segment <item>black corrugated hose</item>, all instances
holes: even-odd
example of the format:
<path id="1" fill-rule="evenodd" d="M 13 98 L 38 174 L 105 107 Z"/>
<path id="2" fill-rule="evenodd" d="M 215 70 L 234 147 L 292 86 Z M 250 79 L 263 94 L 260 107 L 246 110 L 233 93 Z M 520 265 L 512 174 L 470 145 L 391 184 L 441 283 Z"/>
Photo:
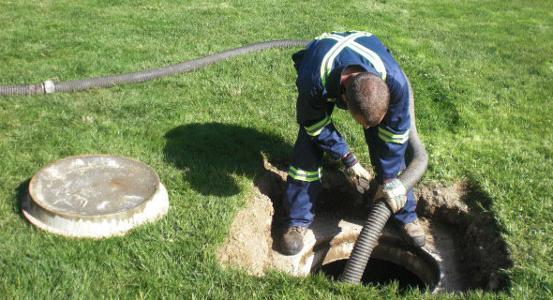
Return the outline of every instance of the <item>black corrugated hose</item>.
<path id="1" fill-rule="evenodd" d="M 130 73 L 117 75 L 62 82 L 55 82 L 47 80 L 42 83 L 36 84 L 5 86 L 0 86 L 0 96 L 15 95 L 29 95 L 46 94 L 58 92 L 71 92 L 84 90 L 92 88 L 105 88 L 125 84 L 142 82 L 166 76 L 189 72 L 213 63 L 236 56 L 272 48 L 281 48 L 305 46 L 309 41 L 297 40 L 277 40 L 275 41 L 261 42 L 229 50 L 173 65 Z"/>
<path id="2" fill-rule="evenodd" d="M 368 217 L 354 246 L 354 248 L 347 262 L 341 277 L 342 281 L 350 283 L 358 283 L 360 282 L 373 249 L 377 245 L 378 240 L 387 221 L 392 213 L 384 201 L 379 201 L 374 206 L 370 212 Z"/>
<path id="3" fill-rule="evenodd" d="M 340 279 L 345 282 L 358 284 L 361 280 L 367 264 L 373 250 L 378 243 L 378 240 L 387 221 L 393 213 L 383 201 L 378 201 L 370 212 L 368 217 L 363 227 L 345 267 Z M 411 130 L 410 128 L 408 150 L 412 158 L 407 167 L 398 177 L 407 190 L 411 189 L 420 179 L 426 170 L 428 161 L 427 153 L 417 133 L 415 120 L 414 105 L 414 98 L 410 96 Z M 409 88 L 412 96 L 413 95 L 410 86 Z"/>

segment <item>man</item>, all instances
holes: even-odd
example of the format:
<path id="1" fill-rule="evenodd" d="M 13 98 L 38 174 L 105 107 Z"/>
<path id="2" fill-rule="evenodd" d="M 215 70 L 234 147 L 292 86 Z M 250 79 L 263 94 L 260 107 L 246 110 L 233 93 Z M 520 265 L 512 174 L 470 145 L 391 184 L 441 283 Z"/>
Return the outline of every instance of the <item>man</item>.
<path id="1" fill-rule="evenodd" d="M 293 58 L 298 75 L 296 82 L 298 93 L 297 106 L 297 120 L 300 127 L 287 177 L 284 205 L 286 228 L 281 237 L 280 247 L 283 254 L 292 255 L 299 253 L 303 247 L 303 236 L 313 220 L 312 207 L 321 187 L 321 169 L 323 152 L 328 153 L 332 158 L 343 162 L 347 174 L 361 192 L 367 189 L 370 175 L 360 164 L 332 122 L 331 115 L 335 105 L 348 110 L 356 122 L 362 125 L 379 186 L 376 198 L 384 200 L 395 214 L 394 218 L 401 226 L 409 243 L 420 247 L 424 245 L 425 235 L 417 220 L 415 210 L 416 204 L 412 190 L 407 191 L 398 178 L 399 173 L 405 168 L 405 156 L 410 126 L 409 102 L 412 94 L 408 80 L 389 52 L 375 36 L 365 32 L 335 32 L 330 34 L 323 34 L 308 44 L 306 48 L 294 54 Z"/>

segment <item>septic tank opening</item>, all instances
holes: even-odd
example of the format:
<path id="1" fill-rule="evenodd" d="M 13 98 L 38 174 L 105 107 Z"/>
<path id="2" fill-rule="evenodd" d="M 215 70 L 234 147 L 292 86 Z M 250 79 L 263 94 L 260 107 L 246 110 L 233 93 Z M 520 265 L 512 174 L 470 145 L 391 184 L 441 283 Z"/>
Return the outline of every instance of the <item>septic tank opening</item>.
<path id="1" fill-rule="evenodd" d="M 418 276 L 404 267 L 385 260 L 375 258 L 371 258 L 368 262 L 367 266 L 361 280 L 362 285 L 385 285 L 397 282 L 400 290 L 405 290 L 415 288 L 423 291 L 427 286 Z M 334 280 L 337 280 L 343 272 L 347 261 L 348 260 L 339 260 L 322 266 L 319 272 Z"/>

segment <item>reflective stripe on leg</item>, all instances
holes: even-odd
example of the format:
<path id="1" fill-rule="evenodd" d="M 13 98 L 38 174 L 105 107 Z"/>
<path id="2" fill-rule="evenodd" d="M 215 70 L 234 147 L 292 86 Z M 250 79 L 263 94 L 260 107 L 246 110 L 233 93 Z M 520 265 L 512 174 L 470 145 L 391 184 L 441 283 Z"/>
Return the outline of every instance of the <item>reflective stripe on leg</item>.
<path id="1" fill-rule="evenodd" d="M 319 168 L 315 171 L 309 171 L 300 169 L 293 166 L 290 166 L 288 173 L 289 174 L 287 175 L 296 180 L 303 181 L 307 182 L 320 181 L 322 176 L 321 173 L 322 168 Z"/>

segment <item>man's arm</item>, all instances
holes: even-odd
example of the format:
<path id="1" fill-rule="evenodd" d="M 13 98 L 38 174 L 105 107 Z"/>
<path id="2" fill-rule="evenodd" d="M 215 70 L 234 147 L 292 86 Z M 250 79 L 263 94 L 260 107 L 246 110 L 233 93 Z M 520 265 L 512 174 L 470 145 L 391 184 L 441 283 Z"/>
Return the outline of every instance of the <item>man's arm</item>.
<path id="1" fill-rule="evenodd" d="M 310 126 L 305 126 L 306 133 L 311 136 L 311 140 L 321 149 L 329 154 L 332 158 L 336 160 L 340 159 L 346 168 L 347 177 L 351 184 L 356 188 L 358 192 L 363 193 L 369 189 L 372 176 L 358 161 L 355 155 L 350 151 L 348 146 L 337 129 L 333 126 L 330 116 Z"/>
<path id="2" fill-rule="evenodd" d="M 318 89 L 314 91 L 304 90 L 298 89 L 297 114 L 298 122 L 302 128 L 301 131 L 305 132 L 316 147 L 327 153 L 335 160 L 341 160 L 346 168 L 346 172 L 351 183 L 356 187 L 359 192 L 363 192 L 367 190 L 372 176 L 360 164 L 354 154 L 350 151 L 349 147 L 338 130 L 334 126 L 330 117 L 333 107 L 329 107 L 330 104 L 322 99 Z"/>
<path id="3" fill-rule="evenodd" d="M 323 119 L 306 126 L 303 126 L 308 135 L 310 136 L 312 141 L 322 150 L 330 155 L 333 159 L 337 160 L 342 159 L 347 169 L 357 162 L 355 156 L 350 152 L 349 147 L 338 130 L 335 127 L 329 115 L 325 115 Z"/>
<path id="4" fill-rule="evenodd" d="M 369 147 L 372 163 L 375 167 L 378 177 L 381 182 L 396 178 L 405 166 L 404 158 L 408 143 L 409 135 L 411 128 L 410 99 L 412 96 L 406 77 L 401 82 L 394 80 L 390 85 L 390 105 L 387 113 L 382 123 L 375 127 L 365 130 L 366 139 Z"/>

